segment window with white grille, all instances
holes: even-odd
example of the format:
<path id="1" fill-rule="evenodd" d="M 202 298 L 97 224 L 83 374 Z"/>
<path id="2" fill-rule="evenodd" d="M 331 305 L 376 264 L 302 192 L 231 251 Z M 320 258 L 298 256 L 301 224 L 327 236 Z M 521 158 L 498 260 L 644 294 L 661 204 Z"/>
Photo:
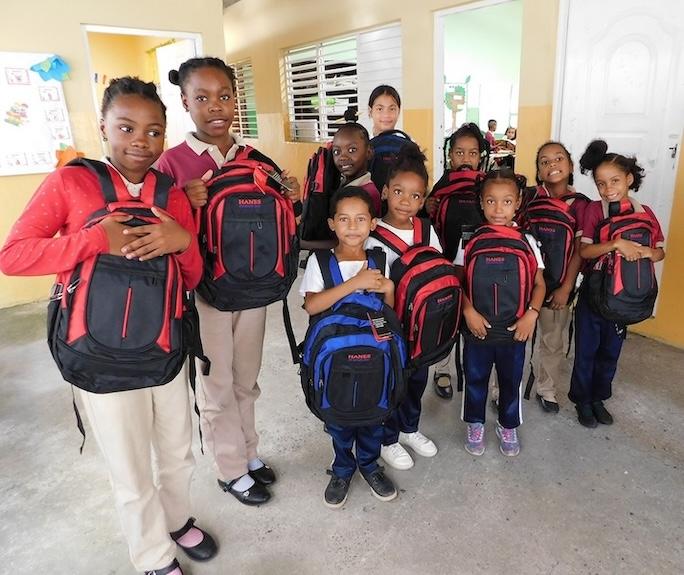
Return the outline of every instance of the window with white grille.
<path id="1" fill-rule="evenodd" d="M 290 139 L 294 141 L 329 141 L 344 120 L 344 112 L 350 107 L 361 111 L 360 120 L 364 123 L 369 92 L 378 84 L 389 83 L 401 91 L 401 36 L 399 24 L 358 33 L 292 49 L 286 53 L 284 69 L 290 128 Z"/>
<path id="2" fill-rule="evenodd" d="M 236 81 L 235 108 L 235 114 L 232 129 L 243 137 L 254 139 L 258 138 L 258 132 L 253 71 L 252 65 L 250 60 L 244 60 L 231 65 L 235 71 Z"/>

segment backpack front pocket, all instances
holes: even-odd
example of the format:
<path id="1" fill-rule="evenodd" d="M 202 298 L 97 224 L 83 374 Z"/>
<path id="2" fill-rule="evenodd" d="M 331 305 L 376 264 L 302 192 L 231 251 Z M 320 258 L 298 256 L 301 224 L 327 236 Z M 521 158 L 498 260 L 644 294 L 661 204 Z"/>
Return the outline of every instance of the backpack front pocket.
<path id="1" fill-rule="evenodd" d="M 343 349 L 332 355 L 326 393 L 328 402 L 332 408 L 341 412 L 361 412 L 377 408 L 382 400 L 385 380 L 384 355 L 378 348 L 364 347 Z"/>

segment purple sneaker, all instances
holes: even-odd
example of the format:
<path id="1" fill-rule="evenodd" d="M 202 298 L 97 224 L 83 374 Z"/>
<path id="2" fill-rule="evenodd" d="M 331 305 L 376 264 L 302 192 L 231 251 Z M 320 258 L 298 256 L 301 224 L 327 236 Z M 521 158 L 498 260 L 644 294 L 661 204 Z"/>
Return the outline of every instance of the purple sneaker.
<path id="1" fill-rule="evenodd" d="M 484 433 L 484 425 L 481 423 L 467 423 L 467 429 L 466 440 L 464 444 L 465 450 L 472 455 L 479 456 L 483 454 L 485 450 Z"/>
<path id="2" fill-rule="evenodd" d="M 501 426 L 497 422 L 496 433 L 500 440 L 500 450 L 503 455 L 511 457 L 519 455 L 520 449 L 520 445 L 516 428 L 508 429 Z"/>

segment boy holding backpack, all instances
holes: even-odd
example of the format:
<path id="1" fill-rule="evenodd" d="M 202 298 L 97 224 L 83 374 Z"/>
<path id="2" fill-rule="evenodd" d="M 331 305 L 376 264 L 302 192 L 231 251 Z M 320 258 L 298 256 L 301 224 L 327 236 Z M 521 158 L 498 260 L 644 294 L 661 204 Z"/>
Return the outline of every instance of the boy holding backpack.
<path id="1" fill-rule="evenodd" d="M 336 310 L 346 303 L 359 307 L 358 323 L 368 323 L 366 316 L 373 312 L 365 304 L 377 303 L 376 311 L 382 311 L 394 301 L 394 285 L 385 275 L 385 267 L 383 258 L 371 258 L 364 248 L 367 238 L 376 225 L 372 199 L 366 191 L 357 187 L 347 187 L 338 191 L 332 198 L 328 223 L 338 240 L 337 248 L 313 253 L 309 259 L 299 292 L 305 297 L 304 307 L 313 320 L 305 341 L 302 371 L 308 373 L 308 366 L 315 366 L 318 354 L 323 352 L 323 346 L 314 346 L 313 357 L 309 357 L 316 319 L 329 310 Z M 384 361 L 372 336 L 366 338 L 365 344 L 347 348 L 333 355 L 328 369 L 334 370 L 336 363 L 346 362 L 348 369 L 339 373 L 339 379 L 331 382 L 326 390 L 315 390 L 314 395 L 323 395 L 323 403 L 329 403 L 329 408 L 338 409 L 334 416 L 327 418 L 322 413 L 325 404 L 313 407 L 307 395 L 307 401 L 315 414 L 325 420 L 327 432 L 332 436 L 334 455 L 330 480 L 325 492 L 325 505 L 334 508 L 341 507 L 346 500 L 352 477 L 357 467 L 369 485 L 374 496 L 383 501 L 393 500 L 398 495 L 394 484 L 378 464 L 384 431 L 382 420 L 387 414 L 366 401 L 380 387 L 383 369 L 372 371 L 373 364 Z M 352 396 L 348 402 L 342 399 L 344 380 L 354 377 Z M 321 371 L 308 378 L 310 387 L 317 387 L 325 374 Z M 403 364 L 393 370 L 396 378 L 401 379 Z M 389 392 L 384 389 L 379 394 L 386 404 Z M 363 422 L 361 418 L 362 406 L 370 415 Z M 352 424 L 355 415 L 359 416 L 356 422 L 365 424 Z M 337 394 L 331 387 L 339 383 Z M 380 298 L 372 295 L 384 296 L 384 305 Z M 352 452 L 355 443 L 356 458 Z"/>

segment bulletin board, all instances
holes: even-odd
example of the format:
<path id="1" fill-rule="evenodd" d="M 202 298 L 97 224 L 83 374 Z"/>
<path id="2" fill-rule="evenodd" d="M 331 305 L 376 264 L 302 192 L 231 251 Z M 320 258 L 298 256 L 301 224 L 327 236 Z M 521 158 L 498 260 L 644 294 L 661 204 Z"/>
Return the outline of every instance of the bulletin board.
<path id="1" fill-rule="evenodd" d="M 51 172 L 56 166 L 56 151 L 67 146 L 73 146 L 72 134 L 61 82 L 55 79 L 43 80 L 37 72 L 32 71 L 31 67 L 49 58 L 53 54 L 16 52 L 0 52 L 0 176 Z"/>

